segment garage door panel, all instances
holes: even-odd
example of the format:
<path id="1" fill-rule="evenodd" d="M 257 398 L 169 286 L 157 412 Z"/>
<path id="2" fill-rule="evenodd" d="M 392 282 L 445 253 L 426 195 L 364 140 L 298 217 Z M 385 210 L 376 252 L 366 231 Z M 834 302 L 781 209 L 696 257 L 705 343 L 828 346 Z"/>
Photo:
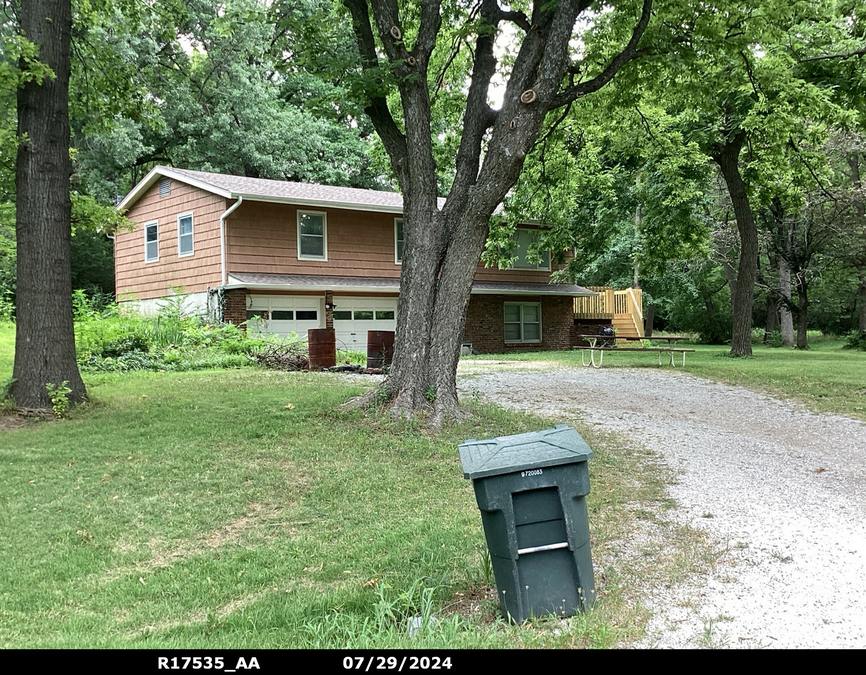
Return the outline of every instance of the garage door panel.
<path id="1" fill-rule="evenodd" d="M 305 339 L 308 330 L 320 328 L 323 323 L 322 299 L 308 296 L 284 296 L 250 295 L 248 314 L 253 313 L 263 318 L 262 332 L 288 337 L 292 332 Z"/>
<path id="2" fill-rule="evenodd" d="M 397 298 L 369 298 L 335 297 L 334 323 L 337 345 L 338 349 L 366 350 L 367 331 L 373 330 L 396 331 L 396 316 Z"/>

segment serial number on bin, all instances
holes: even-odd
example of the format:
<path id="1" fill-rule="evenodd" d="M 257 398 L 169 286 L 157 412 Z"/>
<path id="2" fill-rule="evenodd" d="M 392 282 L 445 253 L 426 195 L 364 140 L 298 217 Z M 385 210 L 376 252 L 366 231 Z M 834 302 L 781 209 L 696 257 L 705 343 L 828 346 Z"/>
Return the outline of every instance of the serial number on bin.
<path id="1" fill-rule="evenodd" d="M 343 660 L 343 670 L 360 670 L 366 672 L 372 670 L 396 670 L 400 672 L 407 670 L 450 670 L 452 666 L 451 657 L 421 656 L 386 657 L 380 656 L 372 657 L 354 657 L 346 656 Z"/>
<path id="2" fill-rule="evenodd" d="M 533 470 L 521 471 L 521 477 L 528 477 L 540 475 L 543 473 L 543 469 L 537 469 Z"/>

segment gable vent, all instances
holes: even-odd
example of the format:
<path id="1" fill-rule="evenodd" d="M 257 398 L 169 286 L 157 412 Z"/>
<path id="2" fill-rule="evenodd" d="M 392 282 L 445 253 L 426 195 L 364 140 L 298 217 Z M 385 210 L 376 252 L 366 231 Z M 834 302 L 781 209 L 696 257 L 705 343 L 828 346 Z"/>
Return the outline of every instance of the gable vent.
<path id="1" fill-rule="evenodd" d="M 160 180 L 159 185 L 159 194 L 161 197 L 170 195 L 171 189 L 171 182 L 169 178 L 165 177 Z"/>

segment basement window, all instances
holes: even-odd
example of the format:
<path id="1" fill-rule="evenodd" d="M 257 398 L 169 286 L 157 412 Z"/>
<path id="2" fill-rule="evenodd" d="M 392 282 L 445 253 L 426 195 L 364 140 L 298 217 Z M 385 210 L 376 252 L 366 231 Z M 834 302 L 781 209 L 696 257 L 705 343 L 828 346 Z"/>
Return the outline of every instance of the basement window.
<path id="1" fill-rule="evenodd" d="M 509 343 L 541 343 L 541 303 L 504 303 L 504 342 Z"/>

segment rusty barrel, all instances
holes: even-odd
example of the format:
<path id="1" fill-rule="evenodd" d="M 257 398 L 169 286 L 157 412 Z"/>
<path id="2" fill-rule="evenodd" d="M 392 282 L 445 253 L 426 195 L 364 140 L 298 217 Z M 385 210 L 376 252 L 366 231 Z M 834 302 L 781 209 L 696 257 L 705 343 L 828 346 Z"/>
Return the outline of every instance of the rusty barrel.
<path id="1" fill-rule="evenodd" d="M 390 365 L 393 359 L 395 331 L 380 331 L 372 330 L 367 332 L 367 368 L 383 368 Z"/>
<path id="2" fill-rule="evenodd" d="M 309 364 L 310 369 L 327 368 L 336 366 L 336 348 L 335 329 L 308 329 L 308 338 Z"/>

